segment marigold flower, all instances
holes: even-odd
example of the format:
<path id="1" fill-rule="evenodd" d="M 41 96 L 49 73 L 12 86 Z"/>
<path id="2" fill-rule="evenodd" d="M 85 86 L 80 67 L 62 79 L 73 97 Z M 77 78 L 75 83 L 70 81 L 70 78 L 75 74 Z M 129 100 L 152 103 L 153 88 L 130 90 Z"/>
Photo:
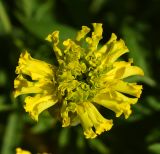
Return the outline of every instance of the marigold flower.
<path id="1" fill-rule="evenodd" d="M 16 148 L 16 154 L 32 154 L 28 151 L 24 150 L 20 148 Z"/>
<path id="2" fill-rule="evenodd" d="M 16 69 L 16 73 L 18 75 L 14 82 L 15 91 L 14 95 L 16 97 L 23 94 L 34 94 L 34 96 L 27 96 L 25 99 L 25 110 L 30 114 L 33 119 L 37 120 L 40 113 L 48 108 L 58 104 L 62 121 L 62 127 L 72 126 L 81 123 L 84 130 L 84 134 L 86 138 L 94 138 L 102 133 L 102 132 L 110 130 L 113 124 L 113 121 L 105 118 L 101 115 L 96 107 L 98 104 L 115 112 L 117 118 L 124 113 L 125 118 L 129 117 L 131 113 L 131 104 L 135 104 L 140 96 L 142 89 L 142 85 L 138 85 L 135 83 L 129 83 L 123 80 L 129 76 L 138 75 L 142 75 L 144 74 L 142 69 L 136 66 L 132 66 L 133 60 L 125 61 L 116 61 L 120 56 L 128 52 L 128 50 L 123 40 L 117 40 L 117 36 L 113 33 L 108 41 L 102 47 L 98 47 L 99 42 L 102 38 L 102 24 L 98 23 L 93 23 L 94 33 L 93 31 L 91 37 L 87 36 L 91 29 L 86 26 L 82 26 L 82 29 L 77 33 L 76 40 L 74 41 L 70 39 L 63 41 L 63 50 L 59 46 L 59 31 L 55 31 L 45 39 L 51 42 L 58 62 L 58 66 L 54 66 L 43 61 L 32 58 L 26 50 L 20 55 L 19 64 Z M 26 75 L 31 77 L 32 81 L 27 80 Z"/>
<path id="3" fill-rule="evenodd" d="M 16 147 L 16 154 L 32 154 L 30 151 L 24 150 L 18 147 L 17 149 Z M 39 154 L 52 154 L 50 153 L 42 152 L 44 153 L 36 153 Z"/>

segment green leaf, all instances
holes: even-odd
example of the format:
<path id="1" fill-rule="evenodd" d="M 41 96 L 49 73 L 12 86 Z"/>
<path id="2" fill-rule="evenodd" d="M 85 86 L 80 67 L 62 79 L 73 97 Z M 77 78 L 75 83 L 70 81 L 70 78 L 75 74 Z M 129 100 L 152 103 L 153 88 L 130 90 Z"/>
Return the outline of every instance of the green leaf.
<path id="1" fill-rule="evenodd" d="M 81 128 L 80 130 L 78 126 L 77 130 L 78 138 L 77 136 L 76 144 L 78 148 L 78 149 L 83 150 L 84 150 L 85 146 L 85 139 L 83 133 L 82 134 L 83 130 Z"/>
<path id="2" fill-rule="evenodd" d="M 15 113 L 11 113 L 8 119 L 8 121 L 5 132 L 3 140 L 2 148 L 1 153 L 4 154 L 15 154 L 15 149 L 18 145 L 20 141 L 22 130 L 23 122 L 22 122 L 20 117 L 19 114 L 18 114 L 14 112 Z"/>
<path id="3" fill-rule="evenodd" d="M 126 44 L 128 47 L 130 52 L 129 53 L 130 56 L 129 57 L 133 58 L 134 62 L 134 64 L 139 66 L 143 69 L 144 73 L 145 76 L 144 76 L 142 80 L 147 84 L 151 86 L 155 86 L 156 85 L 155 81 L 151 78 L 151 74 L 149 66 L 147 59 L 146 50 L 140 43 L 144 39 L 140 33 L 136 31 L 136 28 L 134 29 L 130 27 L 127 24 L 123 26 L 122 32 L 125 39 Z"/>
<path id="4" fill-rule="evenodd" d="M 53 16 L 51 12 L 53 8 L 52 7 L 54 2 L 49 1 L 49 0 L 45 3 L 38 3 L 38 1 L 36 1 L 31 5 L 33 5 L 34 6 L 30 6 L 31 4 L 27 4 L 33 2 L 30 0 L 22 0 L 23 2 L 22 9 L 18 2 L 17 1 L 18 5 L 17 6 L 19 10 L 15 10 L 15 15 L 17 18 L 26 29 L 31 33 L 37 37 L 44 40 L 48 35 L 49 34 L 56 30 L 59 30 L 60 32 L 60 39 L 72 38 L 75 36 L 75 32 L 76 32 L 74 29 L 69 27 L 70 26 L 63 25 L 59 23 L 54 19 L 54 14 Z M 28 7 L 30 8 L 30 11 L 28 13 L 25 11 L 29 11 L 25 8 Z M 30 15 L 30 12 L 34 12 L 32 13 Z"/>
<path id="5" fill-rule="evenodd" d="M 90 6 L 90 12 L 96 14 L 94 13 L 98 13 L 100 11 L 104 4 L 105 2 L 106 4 L 107 0 L 93 0 Z"/>
<path id="6" fill-rule="evenodd" d="M 63 128 L 65 129 L 61 129 L 61 131 L 59 135 L 58 142 L 58 144 L 62 149 L 63 147 L 64 149 L 65 145 L 66 147 L 69 142 L 70 130 L 69 132 L 70 128 Z"/>
<path id="7" fill-rule="evenodd" d="M 153 109 L 156 111 L 160 111 L 160 101 L 159 101 L 153 96 L 148 96 L 147 99 L 148 105 Z"/>
<path id="8" fill-rule="evenodd" d="M 4 70 L 0 70 L 0 86 L 5 86 L 7 82 L 7 75 L 5 71 Z"/>
<path id="9" fill-rule="evenodd" d="M 56 30 L 60 31 L 60 39 L 64 40 L 65 39 L 70 38 L 74 38 L 74 37 L 76 33 L 76 31 L 74 29 L 64 25 L 60 24 L 58 24 L 58 23 L 54 21 L 40 20 L 30 19 L 32 18 L 28 19 L 24 19 L 22 16 L 18 16 L 19 21 L 23 24 L 25 28 L 28 28 L 26 29 L 37 37 L 44 40 L 48 35 L 49 34 Z"/>
<path id="10" fill-rule="evenodd" d="M 160 137 L 160 132 L 159 128 L 155 128 L 152 130 L 151 131 L 147 136 L 146 139 L 147 143 L 152 143 L 158 141 Z"/>
<path id="11" fill-rule="evenodd" d="M 139 105 L 139 103 L 134 106 L 132 106 L 133 113 L 128 119 L 129 122 L 132 122 L 139 121 L 145 118 L 147 116 L 151 116 L 149 115 L 153 114 L 153 112 L 150 108 L 145 106 L 144 104 L 143 106 L 143 102 L 141 103 Z"/>
<path id="12" fill-rule="evenodd" d="M 160 143 L 153 143 L 155 144 L 151 144 L 148 148 L 149 152 L 151 152 L 153 154 L 160 154 Z"/>
<path id="13" fill-rule="evenodd" d="M 1 21 L 0 27 L 2 25 L 3 26 L 3 30 L 7 33 L 11 32 L 12 28 L 10 21 L 10 20 L 6 11 L 2 2 L 1 0 L 0 3 L 0 23 Z M 0 32 L 1 34 L 1 30 Z"/>
<path id="14" fill-rule="evenodd" d="M 53 127 L 56 121 L 53 117 L 48 117 L 50 116 L 43 117 L 45 116 L 41 115 L 40 120 L 39 119 L 38 123 L 35 123 L 37 124 L 33 126 L 35 127 L 32 127 L 31 131 L 35 134 L 37 134 L 42 133 L 47 131 Z"/>
<path id="15" fill-rule="evenodd" d="M 32 17 L 32 16 L 34 12 L 35 9 L 36 11 L 36 2 L 38 1 L 34 0 L 32 1 L 30 0 L 17 0 L 16 2 L 16 6 L 17 6 L 21 14 L 22 14 L 26 17 L 24 18 L 28 18 Z"/>
<path id="16" fill-rule="evenodd" d="M 151 109 L 141 104 L 136 104 L 134 107 L 136 111 L 137 112 L 141 113 L 143 115 L 149 115 L 153 113 Z"/>
<path id="17" fill-rule="evenodd" d="M 110 154 L 110 150 L 109 149 L 101 140 L 97 139 L 92 139 L 94 140 L 89 140 L 89 144 L 92 149 L 97 151 L 101 154 Z"/>
<path id="18" fill-rule="evenodd" d="M 0 103 L 0 112 L 4 111 L 2 112 L 6 111 L 14 109 L 13 108 L 13 106 L 9 105 L 5 105 Z"/>
<path id="19" fill-rule="evenodd" d="M 38 4 L 41 6 L 37 8 L 35 14 L 35 18 L 38 20 L 43 20 L 44 16 L 46 18 L 50 18 L 52 14 L 51 10 L 52 12 L 54 8 L 52 7 L 55 5 L 52 5 L 56 2 L 48 0 L 44 3 L 42 4 Z"/>

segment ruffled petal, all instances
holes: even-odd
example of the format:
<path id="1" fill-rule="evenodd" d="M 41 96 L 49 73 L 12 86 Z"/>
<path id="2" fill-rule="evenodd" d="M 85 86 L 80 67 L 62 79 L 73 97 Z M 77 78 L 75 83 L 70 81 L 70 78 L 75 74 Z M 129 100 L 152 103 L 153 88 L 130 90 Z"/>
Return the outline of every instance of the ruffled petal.
<path id="1" fill-rule="evenodd" d="M 93 123 L 89 117 L 86 109 L 85 106 L 78 105 L 77 108 L 77 113 L 81 121 L 81 124 L 84 130 L 84 134 L 86 138 L 94 138 L 98 135 L 93 131 L 92 126 L 93 128 Z"/>
<path id="2" fill-rule="evenodd" d="M 137 75 L 143 76 L 144 74 L 143 70 L 139 67 L 137 66 L 131 66 L 132 62 L 133 61 L 129 62 L 121 61 L 119 62 L 115 62 L 113 65 L 114 68 L 113 71 L 115 68 L 116 72 L 116 77 L 122 79 L 126 78 L 130 76 Z"/>
<path id="3" fill-rule="evenodd" d="M 50 95 L 42 95 L 38 94 L 33 97 L 29 96 L 25 98 L 25 107 L 24 107 L 27 113 L 28 111 L 30 115 L 34 120 L 38 121 L 38 117 L 41 112 L 56 104 L 58 101 L 57 97 L 54 94 Z"/>
<path id="4" fill-rule="evenodd" d="M 101 69 L 105 67 L 110 67 L 110 65 L 112 65 L 119 57 L 129 51 L 128 50 L 128 49 L 125 44 L 123 40 L 122 39 L 118 40 L 117 41 L 117 37 L 113 32 L 110 39 L 110 40 L 96 52 L 97 57 L 100 57 L 101 55 L 102 60 L 101 58 L 101 63 L 98 67 L 97 69 Z"/>
<path id="5" fill-rule="evenodd" d="M 93 23 L 94 32 L 92 32 L 92 36 L 91 37 L 87 37 L 86 40 L 87 45 L 88 43 L 88 47 L 86 51 L 86 56 L 84 56 L 84 57 L 91 67 L 95 67 L 97 64 L 96 53 L 99 41 L 102 39 L 102 34 L 103 30 L 102 28 L 102 24 L 98 23 Z"/>
<path id="6" fill-rule="evenodd" d="M 121 80 L 119 80 L 113 85 L 113 89 L 115 89 L 117 91 L 122 92 L 122 93 L 131 95 L 136 97 L 139 98 L 142 92 L 142 85 L 138 85 L 135 83 L 131 83 L 125 82 Z"/>
<path id="7" fill-rule="evenodd" d="M 46 38 L 46 40 L 53 43 L 53 49 L 56 54 L 56 55 L 59 61 L 59 56 L 60 58 L 63 54 L 61 50 L 58 46 L 59 42 L 59 31 L 54 31 L 53 33 L 48 35 Z"/>
<path id="8" fill-rule="evenodd" d="M 90 30 L 91 29 L 86 26 L 82 26 L 82 29 L 79 31 L 78 32 L 76 38 L 77 41 L 80 41 L 82 39 L 89 33 Z"/>
<path id="9" fill-rule="evenodd" d="M 77 113 L 80 118 L 81 122 L 82 125 L 84 130 L 84 134 L 86 137 L 87 138 L 95 138 L 96 136 L 101 134 L 102 132 L 110 130 L 113 124 L 112 120 L 105 119 L 99 112 L 92 103 L 88 102 L 84 102 L 83 105 L 77 105 Z M 93 126 L 95 129 L 95 131 L 93 131 Z"/>
<path id="10" fill-rule="evenodd" d="M 88 50 L 89 50 L 89 54 L 93 53 L 92 52 L 97 50 L 97 47 L 99 42 L 102 38 L 102 34 L 103 30 L 102 28 L 102 24 L 98 23 L 93 23 L 92 26 L 93 24 L 94 32 L 92 32 L 92 36 L 91 37 L 87 37 L 86 40 L 86 41 L 89 45 Z"/>
<path id="11" fill-rule="evenodd" d="M 101 78 L 102 82 L 103 80 L 104 82 L 108 80 L 109 82 L 109 80 L 118 79 L 122 79 L 126 78 L 130 76 L 137 75 L 143 76 L 144 74 L 143 70 L 139 67 L 135 66 L 131 66 L 131 63 L 129 62 L 122 61 L 118 62 L 115 62 L 113 65 L 113 69 L 112 69 L 106 73 L 104 74 L 102 74 Z"/>
<path id="12" fill-rule="evenodd" d="M 22 52 L 19 59 L 19 63 L 17 64 L 19 64 L 16 68 L 16 74 L 22 74 L 29 75 L 32 79 L 33 80 L 37 80 L 42 78 L 53 79 L 54 77 L 55 72 L 55 68 L 51 65 L 43 61 L 32 58 L 28 52 L 27 51 L 23 51 L 25 52 Z"/>
<path id="13" fill-rule="evenodd" d="M 14 93 L 14 97 L 16 97 L 20 95 L 32 93 L 43 93 L 43 89 L 40 88 L 40 86 L 41 86 L 39 82 L 37 83 L 38 82 L 33 82 L 29 81 L 22 76 L 24 75 L 19 74 L 21 75 L 18 75 L 14 81 L 14 86 L 15 90 Z"/>
<path id="14" fill-rule="evenodd" d="M 63 103 L 61 110 L 62 123 L 62 127 L 66 127 L 70 125 L 73 126 L 74 126 L 80 123 L 80 120 L 77 114 L 76 113 L 76 105 L 77 107 L 76 103 L 71 102 L 68 104 L 67 105 L 67 101 L 64 100 Z"/>
<path id="15" fill-rule="evenodd" d="M 138 100 L 138 98 L 130 98 L 118 92 L 113 92 L 111 93 L 100 94 L 98 95 L 92 100 L 98 104 L 103 106 L 115 112 L 116 113 L 116 117 L 118 117 L 122 114 L 124 114 L 126 119 L 128 118 L 132 111 L 131 112 L 130 106 L 131 104 L 135 104 Z"/>
<path id="16" fill-rule="evenodd" d="M 128 48 L 126 47 L 124 41 L 121 39 L 117 41 L 113 41 L 111 44 L 107 45 L 109 46 L 108 49 L 109 50 L 108 53 L 108 60 L 107 58 L 106 63 L 108 63 L 108 65 L 111 64 L 117 60 L 120 56 L 127 52 L 128 52 Z"/>
<path id="17" fill-rule="evenodd" d="M 105 119 L 99 112 L 96 108 L 92 103 L 87 103 L 86 106 L 89 118 L 91 119 L 96 130 L 96 134 L 100 135 L 102 132 L 107 131 L 111 129 L 113 124 L 112 120 Z"/>
<path id="18" fill-rule="evenodd" d="M 29 81 L 22 76 L 23 75 L 18 75 L 14 82 L 14 86 L 15 90 L 14 93 L 14 97 L 16 97 L 20 95 L 27 94 L 44 94 L 49 95 L 47 94 L 57 93 L 56 87 L 54 83 L 55 82 L 53 82 L 49 80 L 43 80 L 43 79 L 33 82 Z"/>

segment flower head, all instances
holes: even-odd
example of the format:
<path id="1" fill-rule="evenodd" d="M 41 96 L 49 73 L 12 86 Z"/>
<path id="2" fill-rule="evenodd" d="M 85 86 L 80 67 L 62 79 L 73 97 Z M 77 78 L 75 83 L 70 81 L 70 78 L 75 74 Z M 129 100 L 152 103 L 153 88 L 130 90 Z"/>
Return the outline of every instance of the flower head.
<path id="1" fill-rule="evenodd" d="M 14 82 L 15 92 L 15 97 L 24 94 L 34 94 L 34 96 L 27 96 L 25 99 L 25 110 L 30 114 L 33 119 L 38 120 L 38 117 L 41 112 L 58 103 L 59 105 L 62 122 L 63 127 L 75 125 L 80 122 L 84 130 L 84 134 L 86 138 L 94 138 L 103 132 L 111 129 L 113 122 L 111 119 L 107 119 L 102 116 L 96 107 L 96 106 L 100 105 L 109 109 L 115 112 L 117 118 L 124 113 L 125 118 L 129 117 L 131 113 L 131 104 L 135 104 L 140 96 L 142 90 L 142 86 L 135 83 L 129 83 L 123 80 L 129 76 L 138 75 L 143 75 L 142 69 L 136 66 L 132 66 L 133 60 L 125 61 L 116 61 L 120 56 L 128 52 L 128 50 L 123 40 L 117 40 L 117 35 L 112 34 L 110 39 L 102 47 L 98 47 L 99 42 L 102 38 L 102 24 L 98 23 L 93 23 L 94 32 L 92 32 L 91 37 L 87 36 L 91 29 L 86 26 L 82 26 L 82 28 L 77 34 L 75 41 L 68 39 L 61 44 L 59 42 L 59 32 L 55 31 L 46 38 L 53 46 L 53 50 L 55 53 L 58 65 L 54 66 L 45 62 L 32 58 L 28 52 L 26 51 L 21 54 L 19 61 L 19 66 L 17 66 L 16 71 L 18 75 Z M 31 81 L 27 80 L 27 76 L 31 77 Z M 63 49 L 59 47 L 63 45 Z"/>
<path id="2" fill-rule="evenodd" d="M 21 148 L 16 148 L 16 154 L 32 154 L 30 152 L 26 150 L 22 150 Z"/>

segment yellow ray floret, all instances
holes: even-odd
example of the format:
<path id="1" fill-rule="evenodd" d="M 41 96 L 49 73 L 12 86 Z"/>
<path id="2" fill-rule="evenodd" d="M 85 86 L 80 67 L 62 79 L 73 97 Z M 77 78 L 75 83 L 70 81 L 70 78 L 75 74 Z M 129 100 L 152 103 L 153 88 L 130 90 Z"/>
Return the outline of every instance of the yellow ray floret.
<path id="1" fill-rule="evenodd" d="M 23 94 L 34 94 L 33 98 L 29 96 L 25 98 L 25 108 L 26 112 L 30 112 L 29 113 L 33 119 L 38 120 L 38 117 L 41 112 L 57 103 L 58 99 L 56 95 L 57 94 L 57 90 L 55 84 L 55 67 L 42 61 L 32 58 L 29 53 L 26 51 L 20 55 L 19 64 L 16 69 L 16 72 L 18 75 L 14 82 L 14 89 L 15 87 L 14 96 L 16 97 Z M 31 77 L 32 81 L 29 81 L 25 75 L 27 75 Z"/>
<path id="2" fill-rule="evenodd" d="M 33 154 L 31 152 L 27 150 L 23 150 L 23 149 L 18 147 L 17 149 L 16 147 L 16 154 Z M 46 152 L 42 152 L 44 153 L 36 153 L 39 154 L 50 154 Z"/>
<path id="3" fill-rule="evenodd" d="M 107 131 L 111 129 L 113 124 L 112 120 L 105 119 L 99 112 L 93 104 L 89 102 L 85 102 L 81 105 L 77 105 L 76 111 L 79 117 L 84 130 L 84 134 L 86 137 L 87 138 L 95 138 L 96 136 L 101 134 L 102 132 Z M 94 126 L 95 131 L 92 129 Z"/>
<path id="4" fill-rule="evenodd" d="M 37 80 L 41 78 L 52 79 L 54 75 L 54 72 L 55 68 L 51 65 L 43 61 L 38 60 L 31 57 L 29 53 L 26 51 L 25 51 L 21 53 L 19 60 L 19 66 L 17 66 L 16 70 L 16 74 L 22 74 L 29 75 L 32 79 L 33 80 Z"/>
<path id="5" fill-rule="evenodd" d="M 29 112 L 32 118 L 36 120 L 38 120 L 38 115 L 43 111 L 52 106 L 56 103 L 57 103 L 58 100 L 56 96 L 49 94 L 51 95 L 44 95 L 38 94 L 33 97 L 30 96 L 26 97 L 25 102 L 25 107 L 24 107 L 27 113 L 28 112 Z"/>
<path id="6" fill-rule="evenodd" d="M 77 34 L 75 40 L 69 38 L 60 43 L 59 38 L 59 31 L 55 31 L 47 36 L 46 40 L 52 44 L 58 64 L 55 66 L 39 60 L 32 58 L 27 51 L 23 52 L 20 56 L 18 65 L 16 69 L 16 74 L 18 74 L 14 82 L 14 86 L 15 90 L 14 95 L 16 97 L 25 94 L 32 94 L 32 96 L 27 96 L 24 101 L 25 103 L 24 107 L 33 119 L 37 120 L 40 113 L 49 108 L 53 107 L 50 112 L 54 110 L 54 105 L 57 104 L 59 113 L 56 116 L 61 118 L 62 127 L 74 126 L 80 123 L 83 127 L 85 138 L 94 138 L 102 133 L 111 129 L 113 125 L 113 121 L 102 116 L 100 112 L 98 111 L 97 106 L 102 106 L 114 112 L 116 117 L 124 115 L 126 119 L 132 114 L 131 106 L 137 102 L 142 92 L 142 85 L 138 85 L 137 83 L 130 83 L 123 80 L 129 77 L 137 75 L 143 76 L 144 74 L 141 68 L 133 65 L 133 60 L 125 61 L 118 61 L 119 57 L 128 52 L 130 52 L 122 39 L 118 40 L 116 35 L 112 32 L 110 40 L 100 47 L 98 45 L 102 38 L 103 29 L 101 23 L 93 23 L 93 32 L 89 35 L 90 29 L 86 26 L 82 26 L 82 29 Z"/>
<path id="7" fill-rule="evenodd" d="M 20 148 L 16 148 L 16 154 L 30 154 L 32 153 L 26 150 L 24 150 Z"/>

